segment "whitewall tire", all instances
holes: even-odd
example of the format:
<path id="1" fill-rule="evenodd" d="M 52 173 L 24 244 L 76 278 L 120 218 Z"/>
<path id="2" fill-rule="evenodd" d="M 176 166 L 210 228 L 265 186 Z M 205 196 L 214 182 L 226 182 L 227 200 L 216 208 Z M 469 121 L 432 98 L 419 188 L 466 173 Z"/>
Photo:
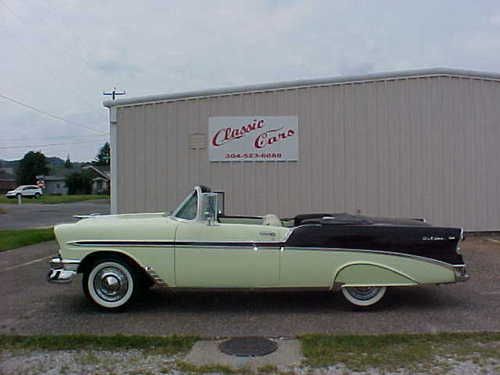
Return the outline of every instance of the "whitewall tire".
<path id="1" fill-rule="evenodd" d="M 371 306 L 375 304 L 381 300 L 384 296 L 386 292 L 387 287 L 342 287 L 342 292 L 345 298 L 351 303 L 356 306 L 365 307 Z"/>
<path id="2" fill-rule="evenodd" d="M 138 287 L 137 278 L 133 270 L 129 265 L 122 261 L 121 260 L 101 260 L 96 262 L 89 271 L 84 274 L 83 281 L 83 288 L 86 295 L 93 303 L 107 310 L 118 310 L 122 308 L 131 301 Z"/>

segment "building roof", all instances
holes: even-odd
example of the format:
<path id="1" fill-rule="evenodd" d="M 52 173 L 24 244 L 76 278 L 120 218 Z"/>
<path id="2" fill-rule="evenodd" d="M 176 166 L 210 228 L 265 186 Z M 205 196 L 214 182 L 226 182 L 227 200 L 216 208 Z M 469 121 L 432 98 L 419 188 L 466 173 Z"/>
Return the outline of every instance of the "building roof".
<path id="1" fill-rule="evenodd" d="M 47 175 L 38 175 L 37 174 L 36 179 L 40 180 L 44 180 L 45 182 L 52 181 L 63 181 L 65 180 L 65 176 Z"/>
<path id="2" fill-rule="evenodd" d="M 109 165 L 101 166 L 97 166 L 89 164 L 84 166 L 83 165 L 82 170 L 84 170 L 88 169 L 92 170 L 103 178 L 107 180 L 110 180 L 110 167 Z"/>
<path id="3" fill-rule="evenodd" d="M 168 94 L 164 94 L 104 101 L 103 105 L 108 108 L 120 106 L 138 105 L 148 103 L 183 100 L 239 94 L 282 90 L 288 89 L 323 86 L 389 80 L 417 78 L 442 77 L 456 77 L 500 81 L 500 74 L 496 73 L 444 68 L 434 68 L 430 69 L 411 70 L 392 72 L 376 73 L 363 75 L 345 76 L 325 78 L 282 82 L 223 88 Z"/>

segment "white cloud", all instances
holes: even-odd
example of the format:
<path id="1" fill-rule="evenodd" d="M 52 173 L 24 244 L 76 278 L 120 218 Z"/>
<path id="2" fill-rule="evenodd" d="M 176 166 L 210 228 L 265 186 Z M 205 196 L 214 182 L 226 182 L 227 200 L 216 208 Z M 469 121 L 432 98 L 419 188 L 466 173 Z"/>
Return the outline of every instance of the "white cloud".
<path id="1" fill-rule="evenodd" d="M 397 1 L 182 1 L 117 1 L 77 0 L 58 2 L 47 0 L 16 1 L 2 0 L 0 4 L 0 44 L 3 48 L 0 63 L 0 93 L 14 97 L 40 108 L 107 132 L 107 114 L 102 105 L 102 91 L 115 87 L 127 90 L 128 96 L 132 96 L 255 83 L 438 66 L 494 71 L 500 71 L 500 32 L 499 25 L 500 3 L 493 1 L 468 2 L 446 1 L 401 2 Z M 52 143 L 56 136 L 84 136 L 92 133 L 43 117 L 1 99 L 0 104 L 1 146 Z M 74 159 L 93 159 L 102 140 L 89 144 L 46 147 L 42 149 L 46 154 L 64 156 L 69 152 Z M 0 149 L 0 158 L 19 158 L 29 149 Z M 26 143 L 11 141 L 16 138 L 26 137 Z"/>

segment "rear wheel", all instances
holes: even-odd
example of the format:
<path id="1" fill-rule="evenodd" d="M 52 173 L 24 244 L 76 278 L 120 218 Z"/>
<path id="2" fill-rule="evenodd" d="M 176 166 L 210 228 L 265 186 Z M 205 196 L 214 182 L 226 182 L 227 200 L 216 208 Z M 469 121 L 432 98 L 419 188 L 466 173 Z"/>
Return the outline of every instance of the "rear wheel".
<path id="1" fill-rule="evenodd" d="M 377 287 L 372 286 L 368 287 L 343 287 L 342 292 L 345 298 L 351 303 L 357 306 L 366 307 L 374 305 L 382 299 L 386 292 L 386 287 Z"/>
<path id="2" fill-rule="evenodd" d="M 134 297 L 138 289 L 138 278 L 132 267 L 122 260 L 114 259 L 102 259 L 95 262 L 84 275 L 82 282 L 84 291 L 89 300 L 98 306 L 107 310 L 118 310 L 126 306 Z"/>
<path id="3" fill-rule="evenodd" d="M 35 193 L 34 197 L 36 198 L 34 199 L 39 199 L 41 195 L 39 194 L 41 193 Z"/>

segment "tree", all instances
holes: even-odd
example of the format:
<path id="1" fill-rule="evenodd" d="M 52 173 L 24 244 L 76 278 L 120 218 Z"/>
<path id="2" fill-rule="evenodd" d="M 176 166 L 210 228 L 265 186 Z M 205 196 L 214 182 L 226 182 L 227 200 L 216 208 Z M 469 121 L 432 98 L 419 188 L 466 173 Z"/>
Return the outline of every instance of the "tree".
<path id="1" fill-rule="evenodd" d="M 36 175 L 47 175 L 49 172 L 45 155 L 41 152 L 30 151 L 26 154 L 20 162 L 16 171 L 16 181 L 19 185 L 28 184 L 36 184 Z"/>
<path id="2" fill-rule="evenodd" d="M 110 146 L 109 142 L 106 142 L 100 149 L 96 157 L 96 161 L 93 163 L 96 165 L 101 165 L 99 166 L 105 165 L 109 165 L 110 163 Z"/>
<path id="3" fill-rule="evenodd" d="M 69 154 L 67 156 L 66 162 L 65 160 L 64 166 L 65 168 L 70 169 L 73 167 L 72 162 L 71 162 Z"/>
<path id="4" fill-rule="evenodd" d="M 68 194 L 91 194 L 92 190 L 92 176 L 90 171 L 84 170 L 81 172 L 76 172 L 69 175 L 65 177 L 65 182 L 68 189 Z"/>

